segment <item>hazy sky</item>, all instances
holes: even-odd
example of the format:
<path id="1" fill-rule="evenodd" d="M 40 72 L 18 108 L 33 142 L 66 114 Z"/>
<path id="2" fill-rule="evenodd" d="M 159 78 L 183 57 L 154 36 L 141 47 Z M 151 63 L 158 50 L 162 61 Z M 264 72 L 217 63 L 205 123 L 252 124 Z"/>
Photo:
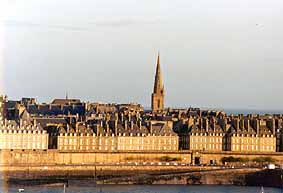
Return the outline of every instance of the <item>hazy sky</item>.
<path id="1" fill-rule="evenodd" d="M 279 109 L 283 109 L 283 0 L 277 0 L 154 0 L 0 0 L 0 60 L 4 86 L 4 91 L 11 99 L 17 99 L 23 96 L 37 97 L 41 101 L 49 102 L 54 97 L 64 97 L 67 90 L 70 97 L 80 98 L 84 100 L 106 102 L 136 102 L 150 107 L 150 97 L 152 90 L 157 53 L 160 49 L 161 57 L 162 71 L 164 78 L 166 97 L 166 106 L 226 108 Z"/>

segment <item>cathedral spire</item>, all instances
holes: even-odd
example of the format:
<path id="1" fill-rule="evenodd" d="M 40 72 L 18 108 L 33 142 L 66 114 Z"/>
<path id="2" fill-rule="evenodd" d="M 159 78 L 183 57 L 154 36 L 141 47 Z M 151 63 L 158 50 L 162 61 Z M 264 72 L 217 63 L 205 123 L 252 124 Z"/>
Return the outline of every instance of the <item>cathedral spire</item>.
<path id="1" fill-rule="evenodd" d="M 164 109 L 164 85 L 163 85 L 161 69 L 160 64 L 160 55 L 158 51 L 158 54 L 156 68 L 155 79 L 154 83 L 154 87 L 153 91 L 152 96 L 151 106 L 153 111 L 160 111 Z"/>
<path id="2" fill-rule="evenodd" d="M 163 90 L 163 84 L 161 71 L 160 62 L 160 53 L 158 52 L 157 62 L 156 69 L 155 79 L 154 86 L 154 91 L 152 92 L 157 93 L 161 92 L 162 88 Z"/>

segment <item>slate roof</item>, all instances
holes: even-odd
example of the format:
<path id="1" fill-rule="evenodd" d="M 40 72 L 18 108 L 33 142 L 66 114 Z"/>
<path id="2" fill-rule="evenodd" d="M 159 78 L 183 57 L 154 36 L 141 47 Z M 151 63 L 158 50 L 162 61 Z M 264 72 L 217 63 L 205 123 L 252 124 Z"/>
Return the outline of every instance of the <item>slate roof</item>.
<path id="1" fill-rule="evenodd" d="M 28 105 L 26 108 L 27 112 L 32 115 L 45 116 L 49 116 L 68 115 L 75 115 L 84 116 L 85 114 L 85 109 L 84 105 L 55 105 L 49 104 L 51 105 L 45 104 L 38 105 L 34 104 L 35 105 Z"/>

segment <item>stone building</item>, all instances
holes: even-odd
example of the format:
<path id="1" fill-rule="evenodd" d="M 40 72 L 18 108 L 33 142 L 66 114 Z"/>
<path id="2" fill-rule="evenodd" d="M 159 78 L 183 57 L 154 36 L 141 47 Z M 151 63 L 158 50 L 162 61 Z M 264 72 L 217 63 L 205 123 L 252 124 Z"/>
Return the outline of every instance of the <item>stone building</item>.
<path id="1" fill-rule="evenodd" d="M 165 94 L 164 87 L 162 79 L 161 69 L 160 64 L 160 57 L 158 52 L 158 54 L 156 70 L 154 85 L 154 87 L 151 100 L 151 107 L 153 112 L 155 112 L 160 111 L 164 109 L 164 96 Z"/>
<path id="2" fill-rule="evenodd" d="M 247 117 L 239 116 L 210 116 L 202 117 L 198 116 L 185 118 L 183 115 L 178 122 L 174 124 L 174 130 L 178 133 L 179 139 L 179 149 L 184 150 L 184 149 L 196 151 L 221 151 L 244 152 L 274 152 L 279 151 L 282 143 L 282 135 L 280 130 L 282 122 L 281 119 L 276 119 L 272 116 L 255 117 L 245 116 Z"/>
<path id="3" fill-rule="evenodd" d="M 178 150 L 178 136 L 167 123 L 159 121 L 151 121 L 147 123 L 147 126 L 141 124 L 140 121 L 139 125 L 131 123 L 129 129 L 124 128 L 124 131 L 118 131 L 118 150 L 124 150 L 147 151 L 174 151 Z"/>
<path id="4" fill-rule="evenodd" d="M 180 124 L 177 126 L 178 128 L 177 132 L 179 136 L 180 149 L 184 150 L 203 151 L 224 151 L 225 135 L 225 130 L 217 121 L 214 117 L 210 118 L 193 117 L 189 117 L 185 122 Z"/>
<path id="5" fill-rule="evenodd" d="M 46 131 L 42 129 L 39 125 L 27 125 L 23 126 L 21 125 L 17 125 L 17 123 L 9 120 L 10 121 L 5 121 L 1 123 L 0 128 L 0 149 L 23 149 L 21 150 L 30 149 L 39 149 L 44 150 L 48 148 L 48 135 Z"/>
<path id="6" fill-rule="evenodd" d="M 104 129 L 99 125 L 95 125 L 95 127 L 85 126 L 85 124 L 83 123 L 78 123 L 75 128 L 70 128 L 68 125 L 67 129 L 66 129 L 62 127 L 61 126 L 58 138 L 58 149 L 60 150 L 79 151 L 112 151 L 117 150 L 117 140 L 114 136 L 114 134 L 110 132 L 106 133 Z"/>
<path id="7" fill-rule="evenodd" d="M 213 151 L 224 151 L 225 137 L 225 132 L 221 126 L 217 124 L 215 119 L 211 117 L 211 120 L 208 120 L 208 118 L 203 118 L 205 119 L 200 119 L 199 118 L 200 122 L 199 126 L 191 126 L 191 129 L 189 134 L 189 138 L 190 150 L 194 150 Z"/>
<path id="8" fill-rule="evenodd" d="M 147 123 L 143 123 L 140 121 L 134 121 L 134 118 L 127 118 L 123 122 L 117 119 L 111 120 L 96 120 L 96 123 L 91 125 L 86 125 L 83 123 L 77 124 L 74 129 L 68 126 L 68 128 L 61 128 L 58 138 L 58 150 L 64 150 L 73 151 L 77 150 L 82 151 L 174 151 L 178 150 L 178 138 L 177 134 L 173 132 L 172 127 L 164 122 L 156 121 L 151 121 Z"/>
<path id="9" fill-rule="evenodd" d="M 276 138 L 275 119 L 270 119 L 266 120 L 260 119 L 253 119 L 251 120 L 247 118 L 243 119 L 237 118 L 231 121 L 231 126 L 228 132 L 226 145 L 227 147 L 227 151 L 251 152 L 276 152 Z"/>

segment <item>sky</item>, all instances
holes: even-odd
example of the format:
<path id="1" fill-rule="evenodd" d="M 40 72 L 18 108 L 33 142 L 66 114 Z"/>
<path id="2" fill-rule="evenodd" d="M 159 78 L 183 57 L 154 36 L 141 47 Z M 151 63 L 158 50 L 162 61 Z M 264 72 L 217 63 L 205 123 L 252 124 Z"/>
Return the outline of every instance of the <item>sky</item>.
<path id="1" fill-rule="evenodd" d="M 160 50 L 161 65 L 165 87 L 165 106 L 172 107 L 233 108 L 254 109 L 272 109 L 283 110 L 283 4 L 283 0 L 239 0 L 235 1 L 219 0 L 142 0 L 23 0 L 0 0 L 0 90 L 11 99 L 19 99 L 23 97 L 35 97 L 41 102 L 49 102 L 54 98 L 64 98 L 67 92 L 69 97 L 94 102 L 114 102 L 125 103 L 134 102 L 149 107 L 153 85 L 157 54 Z"/>

